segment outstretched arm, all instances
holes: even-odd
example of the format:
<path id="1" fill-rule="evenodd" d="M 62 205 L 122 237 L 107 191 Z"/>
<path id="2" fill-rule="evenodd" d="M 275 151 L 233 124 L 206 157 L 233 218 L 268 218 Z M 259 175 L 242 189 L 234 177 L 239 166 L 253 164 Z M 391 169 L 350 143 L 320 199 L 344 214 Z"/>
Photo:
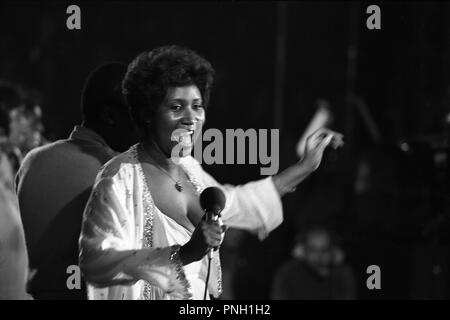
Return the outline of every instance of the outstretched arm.
<path id="1" fill-rule="evenodd" d="M 343 144 L 342 135 L 327 129 L 320 129 L 309 136 L 306 142 L 304 157 L 297 163 L 289 167 L 277 175 L 254 181 L 241 185 L 236 186 L 230 185 L 221 185 L 211 176 L 200 168 L 199 163 L 197 166 L 197 175 L 201 176 L 204 185 L 221 187 L 225 191 L 226 197 L 226 205 L 222 213 L 223 222 L 228 226 L 243 229 L 257 233 L 260 239 L 264 239 L 268 234 L 282 223 L 283 219 L 283 212 L 282 208 L 281 197 L 286 194 L 295 190 L 296 186 L 317 169 L 321 162 L 324 150 L 330 143 L 336 148 Z"/>

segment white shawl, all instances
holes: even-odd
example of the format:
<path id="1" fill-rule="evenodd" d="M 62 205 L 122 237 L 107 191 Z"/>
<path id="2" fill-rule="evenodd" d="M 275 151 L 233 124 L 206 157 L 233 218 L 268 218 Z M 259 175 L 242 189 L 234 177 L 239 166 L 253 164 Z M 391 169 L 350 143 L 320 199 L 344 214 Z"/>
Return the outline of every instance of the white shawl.
<path id="1" fill-rule="evenodd" d="M 126 152 L 110 160 L 99 173 L 84 213 L 82 229 L 79 241 L 80 251 L 80 266 L 87 283 L 89 299 L 148 299 L 152 300 L 169 299 L 202 299 L 205 285 L 207 258 L 182 267 L 178 254 L 178 248 L 190 239 L 191 232 L 164 214 L 155 206 L 148 187 L 151 182 L 146 180 L 138 156 L 138 149 L 136 144 Z M 281 198 L 275 188 L 271 177 L 239 186 L 221 185 L 205 171 L 192 156 L 182 158 L 180 164 L 199 195 L 205 187 L 219 186 L 226 194 L 226 205 L 222 213 L 222 221 L 228 226 L 256 232 L 262 240 L 283 221 Z M 219 251 L 214 251 L 208 292 L 217 298 L 221 292 L 221 273 Z"/>

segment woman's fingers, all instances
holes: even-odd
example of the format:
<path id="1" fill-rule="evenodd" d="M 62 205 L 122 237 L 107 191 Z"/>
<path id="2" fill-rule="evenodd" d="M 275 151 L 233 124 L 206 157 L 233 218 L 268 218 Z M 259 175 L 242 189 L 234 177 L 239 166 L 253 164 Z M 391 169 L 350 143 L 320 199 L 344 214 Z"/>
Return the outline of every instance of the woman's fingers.
<path id="1" fill-rule="evenodd" d="M 316 150 L 322 153 L 325 149 L 331 142 L 333 138 L 333 136 L 332 134 L 328 134 L 317 146 Z"/>
<path id="2" fill-rule="evenodd" d="M 210 237 L 211 238 L 216 239 L 220 239 L 222 234 L 221 231 L 222 230 L 215 230 L 217 229 L 212 230 L 208 229 L 209 230 L 205 230 L 204 234 Z"/>
<path id="3" fill-rule="evenodd" d="M 344 144 L 343 136 L 342 135 L 338 137 L 334 136 L 336 137 L 332 140 L 331 144 L 332 142 L 332 146 L 335 150 L 336 149 L 343 146 Z"/>
<path id="4" fill-rule="evenodd" d="M 321 128 L 312 133 L 311 136 L 310 136 L 312 140 L 321 140 L 323 139 L 325 135 L 332 133 L 333 132 L 329 129 L 325 128 Z"/>
<path id="5" fill-rule="evenodd" d="M 310 137 L 312 140 L 318 139 L 322 140 L 326 136 L 331 134 L 337 138 L 343 138 L 343 134 L 337 132 L 329 129 L 327 128 L 321 128 L 312 133 Z"/>
<path id="6" fill-rule="evenodd" d="M 220 225 L 218 221 L 205 221 L 204 225 L 202 226 L 203 230 L 211 230 L 219 232 L 222 230 Z"/>
<path id="7" fill-rule="evenodd" d="M 220 246 L 221 244 L 221 239 L 219 238 L 220 239 L 207 238 L 207 243 L 209 247 L 211 247 L 215 248 Z"/>
<path id="8" fill-rule="evenodd" d="M 216 247 L 220 245 L 222 241 L 223 237 L 222 232 L 223 228 L 220 225 L 218 221 L 206 221 L 202 227 L 205 240 L 209 246 L 214 247 Z"/>
<path id="9" fill-rule="evenodd" d="M 308 138 L 309 141 L 309 145 L 310 149 L 314 149 L 318 148 L 323 149 L 323 144 L 325 144 L 325 147 L 331 143 L 334 148 L 337 148 L 343 145 L 343 138 L 344 136 L 342 134 L 326 128 L 321 128 L 317 130 Z M 332 139 L 329 141 L 327 140 Z"/>
<path id="10" fill-rule="evenodd" d="M 221 235 L 213 234 L 207 234 L 206 236 L 205 234 L 205 239 L 208 246 L 212 247 L 216 247 L 220 246 L 221 242 Z"/>

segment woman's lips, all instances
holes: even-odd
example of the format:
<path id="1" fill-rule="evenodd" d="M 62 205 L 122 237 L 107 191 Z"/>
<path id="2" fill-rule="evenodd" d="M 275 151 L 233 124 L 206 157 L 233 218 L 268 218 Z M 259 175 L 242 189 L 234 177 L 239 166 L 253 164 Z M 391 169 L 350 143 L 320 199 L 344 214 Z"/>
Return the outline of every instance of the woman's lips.
<path id="1" fill-rule="evenodd" d="M 177 141 L 184 147 L 191 147 L 193 144 L 193 135 L 194 131 L 192 130 L 182 130 L 179 135 Z"/>

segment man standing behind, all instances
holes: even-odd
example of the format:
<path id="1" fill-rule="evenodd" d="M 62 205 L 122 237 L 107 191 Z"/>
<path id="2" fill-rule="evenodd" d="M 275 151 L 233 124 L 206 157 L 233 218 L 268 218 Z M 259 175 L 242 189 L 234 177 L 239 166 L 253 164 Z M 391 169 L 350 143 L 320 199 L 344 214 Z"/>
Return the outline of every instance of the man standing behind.
<path id="1" fill-rule="evenodd" d="M 126 71 L 126 66 L 119 63 L 109 63 L 99 67 L 90 74 L 84 86 L 81 100 L 82 124 L 75 127 L 68 139 L 58 141 L 33 150 L 24 159 L 16 178 L 16 186 L 30 261 L 30 268 L 36 272 L 29 284 L 29 293 L 36 299 L 86 299 L 85 285 L 84 281 L 80 281 L 81 288 L 73 288 L 68 280 L 77 269 L 78 261 L 78 242 L 83 212 L 97 174 L 101 166 L 118 153 L 124 151 L 137 141 L 136 133 L 121 93 L 121 81 Z"/>

